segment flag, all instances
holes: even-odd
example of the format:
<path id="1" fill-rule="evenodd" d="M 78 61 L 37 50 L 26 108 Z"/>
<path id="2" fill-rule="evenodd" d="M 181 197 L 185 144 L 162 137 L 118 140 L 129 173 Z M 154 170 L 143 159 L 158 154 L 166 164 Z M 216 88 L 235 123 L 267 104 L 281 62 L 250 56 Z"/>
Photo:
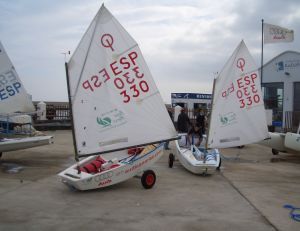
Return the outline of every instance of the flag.
<path id="1" fill-rule="evenodd" d="M 264 32 L 263 30 L 264 36 L 264 43 L 271 43 L 288 42 L 292 42 L 294 39 L 294 31 L 289 29 L 274 25 L 270 24 L 264 23 Z"/>

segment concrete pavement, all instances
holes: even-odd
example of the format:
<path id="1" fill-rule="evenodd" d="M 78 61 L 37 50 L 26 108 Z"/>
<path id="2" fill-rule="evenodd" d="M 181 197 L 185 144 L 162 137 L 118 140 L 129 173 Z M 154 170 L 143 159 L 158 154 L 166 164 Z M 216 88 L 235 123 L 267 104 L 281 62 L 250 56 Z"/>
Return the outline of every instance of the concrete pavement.
<path id="1" fill-rule="evenodd" d="M 182 167 L 179 162 L 175 162 L 172 169 L 168 168 L 168 155 L 175 148 L 174 143 L 170 143 L 171 150 L 165 152 L 164 156 L 153 167 L 157 175 L 156 185 L 150 190 L 144 190 L 138 178 L 133 178 L 129 180 L 108 188 L 83 192 L 71 191 L 58 180 L 57 173 L 74 163 L 71 131 L 52 131 L 46 133 L 54 136 L 54 144 L 20 151 L 4 153 L 0 163 L 0 230 L 129 230 L 233 230 L 300 230 L 300 222 L 293 221 L 289 216 L 289 210 L 283 208 L 283 204 L 291 204 L 300 208 L 300 156 L 282 153 L 277 156 L 273 156 L 270 149 L 255 144 L 249 145 L 242 149 L 234 148 L 220 150 L 224 157 L 221 172 L 206 176 L 193 175 Z"/>

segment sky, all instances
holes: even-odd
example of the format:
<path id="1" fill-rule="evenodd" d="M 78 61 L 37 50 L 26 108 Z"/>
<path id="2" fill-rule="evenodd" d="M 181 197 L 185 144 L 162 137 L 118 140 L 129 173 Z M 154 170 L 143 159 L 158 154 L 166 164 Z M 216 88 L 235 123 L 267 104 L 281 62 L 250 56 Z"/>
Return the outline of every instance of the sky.
<path id="1" fill-rule="evenodd" d="M 64 53 L 68 51 L 74 51 L 93 18 L 103 3 L 138 43 L 165 103 L 171 103 L 171 93 L 211 93 L 213 80 L 243 38 L 258 67 L 261 62 L 261 35 L 262 19 L 267 23 L 273 24 L 294 30 L 294 42 L 288 43 L 264 44 L 264 64 L 284 51 L 290 50 L 300 52 L 300 0 L 222 0 L 218 1 L 204 0 L 88 0 L 84 1 L 80 0 L 0 0 L 0 40 L 14 65 L 28 93 L 32 95 L 33 101 L 68 101 L 67 88 L 64 65 L 65 59 Z"/>

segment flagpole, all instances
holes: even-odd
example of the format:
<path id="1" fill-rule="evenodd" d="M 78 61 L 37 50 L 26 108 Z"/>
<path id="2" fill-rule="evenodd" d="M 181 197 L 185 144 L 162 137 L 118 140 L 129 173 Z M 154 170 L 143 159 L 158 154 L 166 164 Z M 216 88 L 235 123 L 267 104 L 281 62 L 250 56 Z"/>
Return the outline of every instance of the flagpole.
<path id="1" fill-rule="evenodd" d="M 263 72 L 263 37 L 264 23 L 264 19 L 260 20 L 262 21 L 262 27 L 261 42 L 261 71 L 260 75 L 261 77 L 260 76 L 261 82 L 261 89 L 262 87 Z"/>

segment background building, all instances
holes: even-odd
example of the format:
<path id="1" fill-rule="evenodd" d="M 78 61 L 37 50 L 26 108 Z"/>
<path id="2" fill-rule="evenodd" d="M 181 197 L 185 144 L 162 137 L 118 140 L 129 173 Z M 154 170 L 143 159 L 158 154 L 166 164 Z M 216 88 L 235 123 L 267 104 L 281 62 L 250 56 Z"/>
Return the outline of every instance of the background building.
<path id="1" fill-rule="evenodd" d="M 212 96 L 211 94 L 191 93 L 171 93 L 171 101 L 172 107 L 175 107 L 177 105 L 188 109 L 189 110 L 195 110 L 200 108 L 206 110 L 211 108 L 211 104 Z"/>
<path id="2" fill-rule="evenodd" d="M 292 51 L 287 51 L 280 54 L 272 59 L 263 66 L 262 85 L 263 92 L 264 96 L 265 105 L 266 109 L 273 109 L 273 125 L 286 131 L 298 129 L 297 128 L 299 124 L 300 112 L 300 52 Z"/>

